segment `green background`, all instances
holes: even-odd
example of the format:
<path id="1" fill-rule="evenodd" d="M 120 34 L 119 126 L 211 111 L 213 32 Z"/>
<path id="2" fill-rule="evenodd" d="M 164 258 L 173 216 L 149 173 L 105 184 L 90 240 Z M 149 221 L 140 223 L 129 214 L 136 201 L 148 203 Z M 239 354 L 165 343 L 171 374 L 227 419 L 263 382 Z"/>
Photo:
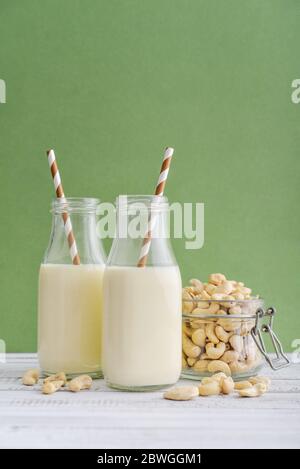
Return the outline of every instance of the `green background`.
<path id="1" fill-rule="evenodd" d="M 171 144 L 176 150 L 167 187 L 169 201 L 205 202 L 205 246 L 199 251 L 185 251 L 184 240 L 175 240 L 174 245 L 184 281 L 196 276 L 205 279 L 210 272 L 223 272 L 232 278 L 244 281 L 278 309 L 277 328 L 287 349 L 291 349 L 291 340 L 300 337 L 299 293 L 300 289 L 299 273 L 300 257 L 299 234 L 300 106 L 291 102 L 291 82 L 300 75 L 299 45 L 300 41 L 300 4 L 298 0 L 97 0 L 0 0 L 0 77 L 7 82 L 7 104 L 0 104 L 1 222 L 0 256 L 1 268 L 1 300 L 0 337 L 6 341 L 8 351 L 36 351 L 36 305 L 38 268 L 48 241 L 50 226 L 49 204 L 54 191 L 45 155 L 46 148 L 55 148 L 66 193 L 71 196 L 97 196 L 106 201 L 113 201 L 118 193 L 151 193 L 156 182 L 163 148 Z"/>

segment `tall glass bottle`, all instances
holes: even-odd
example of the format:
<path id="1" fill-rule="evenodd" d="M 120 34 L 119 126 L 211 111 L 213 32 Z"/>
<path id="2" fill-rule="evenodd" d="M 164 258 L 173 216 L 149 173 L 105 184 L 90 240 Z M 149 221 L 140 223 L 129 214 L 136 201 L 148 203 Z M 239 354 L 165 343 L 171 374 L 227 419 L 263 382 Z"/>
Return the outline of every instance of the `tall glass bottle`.
<path id="1" fill-rule="evenodd" d="M 169 205 L 166 197 L 144 196 L 119 196 L 117 200 L 117 235 L 113 242 L 104 277 L 104 374 L 108 385 L 115 388 L 127 390 L 145 390 L 158 388 L 175 383 L 179 377 L 181 369 L 181 281 L 180 272 L 172 250 L 168 235 L 168 219 Z M 151 219 L 151 243 L 145 267 L 138 267 L 144 236 Z M 139 230 L 144 220 L 144 228 Z"/>
<path id="2" fill-rule="evenodd" d="M 49 244 L 40 268 L 39 281 L 38 316 L 38 355 L 41 368 L 45 374 L 50 374 L 63 371 L 70 376 L 87 373 L 95 377 L 102 376 L 102 287 L 105 262 L 105 256 L 101 241 L 97 236 L 96 229 L 96 210 L 99 203 L 99 199 L 87 198 L 66 198 L 64 199 L 55 199 L 52 204 L 52 227 Z M 62 215 L 66 213 L 70 216 L 80 258 L 80 265 L 73 265 L 66 236 Z"/>

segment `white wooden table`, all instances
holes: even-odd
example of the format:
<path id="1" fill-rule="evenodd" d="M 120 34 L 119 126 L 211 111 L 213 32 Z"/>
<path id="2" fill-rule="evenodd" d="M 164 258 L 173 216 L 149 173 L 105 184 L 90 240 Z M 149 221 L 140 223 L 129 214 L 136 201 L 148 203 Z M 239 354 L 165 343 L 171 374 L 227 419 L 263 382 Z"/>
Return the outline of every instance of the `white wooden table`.
<path id="1" fill-rule="evenodd" d="M 235 395 L 199 398 L 186 402 L 178 402 L 163 400 L 161 391 L 149 393 L 136 393 L 118 392 L 107 388 L 102 380 L 95 381 L 92 390 L 75 393 L 61 391 L 49 396 L 40 394 L 39 386 L 26 387 L 21 384 L 20 378 L 25 370 L 37 366 L 36 356 L 31 354 L 12 354 L 7 356 L 6 364 L 0 364 L 0 448 L 159 448 L 300 448 L 300 364 L 293 365 L 275 373 L 266 368 L 263 374 L 270 376 L 272 380 L 271 390 L 261 398 L 243 399 Z"/>

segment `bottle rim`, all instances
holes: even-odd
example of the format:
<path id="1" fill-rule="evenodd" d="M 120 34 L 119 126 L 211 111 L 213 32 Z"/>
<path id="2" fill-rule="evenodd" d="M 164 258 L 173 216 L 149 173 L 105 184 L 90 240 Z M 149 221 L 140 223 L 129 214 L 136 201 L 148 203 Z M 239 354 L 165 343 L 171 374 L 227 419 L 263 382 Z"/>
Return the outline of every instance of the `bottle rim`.
<path id="1" fill-rule="evenodd" d="M 100 199 L 96 198 L 88 197 L 63 197 L 61 198 L 52 199 L 50 212 L 56 214 L 68 212 L 87 213 L 95 213 L 100 203 Z"/>
<path id="2" fill-rule="evenodd" d="M 160 212 L 169 210 L 169 205 L 167 196 L 162 196 L 142 194 L 133 195 L 121 194 L 116 199 L 116 207 L 118 211 L 125 211 L 134 210 L 152 212 Z"/>
<path id="3" fill-rule="evenodd" d="M 201 303 L 225 303 L 229 306 L 242 305 L 242 306 L 249 305 L 257 305 L 255 312 L 251 313 L 243 314 L 217 314 L 209 314 L 201 313 L 197 314 L 189 313 L 182 313 L 182 317 L 188 319 L 220 319 L 225 318 L 232 321 L 240 319 L 252 319 L 256 317 L 256 311 L 264 306 L 264 299 L 261 297 L 250 297 L 252 298 L 241 300 L 233 299 L 225 300 L 216 300 L 208 299 L 210 300 L 196 299 L 192 299 L 188 300 L 184 299 L 184 303 L 196 303 L 201 305 Z"/>

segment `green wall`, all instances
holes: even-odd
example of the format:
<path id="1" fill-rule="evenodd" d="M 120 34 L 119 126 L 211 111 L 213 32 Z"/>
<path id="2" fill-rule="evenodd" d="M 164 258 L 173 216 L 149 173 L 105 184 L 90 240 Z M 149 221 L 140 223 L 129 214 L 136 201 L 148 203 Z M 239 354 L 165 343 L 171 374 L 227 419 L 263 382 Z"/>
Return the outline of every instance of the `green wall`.
<path id="1" fill-rule="evenodd" d="M 184 240 L 177 240 L 174 245 L 184 280 L 196 276 L 205 279 L 209 272 L 220 271 L 245 282 L 278 308 L 277 327 L 288 350 L 294 338 L 300 338 L 300 319 L 298 297 L 300 290 L 299 272 L 300 258 L 299 235 L 300 106 L 291 102 L 291 81 L 300 76 L 299 44 L 300 40 L 300 4 L 298 0 L 87 0 L 0 0 L 0 77 L 7 82 L 7 104 L 0 104 L 1 223 L 0 255 L 1 287 L 0 337 L 5 340 L 9 351 L 34 351 L 36 347 L 36 304 L 38 267 L 48 240 L 50 225 L 49 203 L 54 191 L 44 151 L 49 147 L 55 148 L 67 195 L 96 196 L 112 202 L 118 193 L 151 193 L 156 180 L 163 147 L 171 144 L 176 150 L 167 189 L 170 201 L 205 202 L 205 245 L 200 251 L 185 251 Z"/>

